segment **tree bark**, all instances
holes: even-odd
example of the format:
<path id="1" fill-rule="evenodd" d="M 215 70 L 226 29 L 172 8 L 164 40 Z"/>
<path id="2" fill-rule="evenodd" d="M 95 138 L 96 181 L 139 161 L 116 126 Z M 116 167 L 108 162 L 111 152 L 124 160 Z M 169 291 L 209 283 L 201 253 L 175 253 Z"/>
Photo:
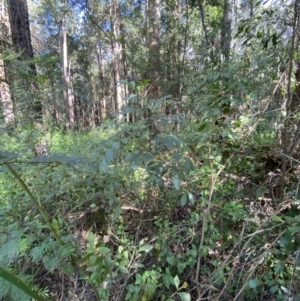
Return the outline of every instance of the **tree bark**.
<path id="1" fill-rule="evenodd" d="M 68 120 L 66 125 L 67 129 L 75 123 L 74 100 L 71 78 L 70 73 L 70 67 L 68 64 L 68 56 L 67 33 L 67 10 L 68 0 L 62 0 L 62 7 L 63 11 L 62 18 L 60 24 L 61 46 L 62 71 L 62 77 L 64 85 L 64 91 L 63 91 L 65 103 L 67 104 L 67 116 Z"/>
<path id="2" fill-rule="evenodd" d="M 157 82 L 160 76 L 161 70 L 160 65 L 161 67 L 160 60 L 160 19 L 159 0 L 149 0 L 148 3 L 148 11 L 147 9 L 149 23 L 148 36 L 148 43 L 149 51 L 148 64 L 147 68 L 149 77 L 152 82 L 151 86 L 149 90 L 149 95 L 158 97 L 160 88 Z"/>
<path id="3" fill-rule="evenodd" d="M 206 47 L 210 46 L 209 45 L 209 41 L 207 29 L 205 22 L 205 14 L 203 5 L 202 1 L 204 0 L 198 0 L 199 9 L 201 18 L 202 26 L 205 37 L 206 43 Z"/>
<path id="4" fill-rule="evenodd" d="M 120 120 L 122 119 L 122 114 L 120 114 L 123 105 L 122 88 L 120 82 L 121 77 L 120 62 L 121 46 L 119 41 L 119 36 L 120 22 L 118 12 L 118 5 L 116 0 L 111 0 L 110 7 L 111 28 L 112 32 L 111 48 L 112 52 L 113 62 L 114 84 L 115 100 L 115 111 L 117 114 L 117 119 Z"/>
<path id="5" fill-rule="evenodd" d="M 6 124 L 11 123 L 14 119 L 13 105 L 10 92 L 7 74 L 6 73 L 6 67 L 4 61 L 0 59 L 0 104 L 3 117 Z M 9 27 L 10 25 L 8 21 L 8 17 L 4 15 L 4 12 L 0 14 L 0 55 L 3 55 L 5 50 L 8 46 L 10 40 L 10 32 Z"/>
<path id="6" fill-rule="evenodd" d="M 35 64 L 32 62 L 30 62 L 34 57 L 33 52 L 31 41 L 29 18 L 27 2 L 26 0 L 8 0 L 9 6 L 10 24 L 12 36 L 12 40 L 14 48 L 16 52 L 20 53 L 19 59 L 25 61 L 29 61 L 29 68 L 29 73 L 33 79 L 31 79 L 28 81 L 22 79 L 22 81 L 25 85 L 25 90 L 30 91 L 36 91 L 38 87 L 34 79 L 37 76 Z M 34 119 L 40 119 L 42 114 L 42 105 L 40 101 L 31 96 L 30 107 L 34 114 Z"/>
<path id="7" fill-rule="evenodd" d="M 228 62 L 230 57 L 230 52 L 231 38 L 232 40 L 231 34 L 232 30 L 231 26 L 232 20 L 232 9 L 231 0 L 224 0 L 223 17 L 222 21 L 221 36 L 221 51 L 225 58 L 225 61 Z"/>
<path id="8" fill-rule="evenodd" d="M 104 76 L 103 71 L 103 61 L 101 53 L 101 49 L 99 45 L 96 46 L 97 50 L 97 62 L 99 75 L 99 79 L 101 87 L 99 90 L 99 95 L 100 103 L 98 104 L 99 108 L 98 107 L 99 115 L 99 123 L 101 123 L 102 119 L 102 118 L 106 118 L 108 114 L 107 113 L 106 103 L 107 93 L 104 93 L 108 90 L 107 89 L 105 86 Z"/>

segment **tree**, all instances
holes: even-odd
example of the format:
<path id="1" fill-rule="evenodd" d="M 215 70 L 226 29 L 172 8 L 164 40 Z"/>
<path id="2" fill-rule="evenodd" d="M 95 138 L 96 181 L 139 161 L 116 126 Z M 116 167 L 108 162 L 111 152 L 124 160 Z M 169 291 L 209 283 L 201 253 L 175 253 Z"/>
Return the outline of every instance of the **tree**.
<path id="1" fill-rule="evenodd" d="M 224 0 L 223 16 L 221 28 L 221 51 L 225 58 L 225 61 L 228 62 L 230 57 L 231 34 L 232 28 L 231 30 L 232 17 L 232 13 L 231 0 Z"/>
<path id="2" fill-rule="evenodd" d="M 12 38 L 12 42 L 15 50 L 19 55 L 19 60 L 27 63 L 29 67 L 28 70 L 28 78 L 18 78 L 21 82 L 25 91 L 36 91 L 38 87 L 35 81 L 36 73 L 36 69 L 35 65 L 32 61 L 33 57 L 33 50 L 31 42 L 31 38 L 29 20 L 28 8 L 26 0 L 9 0 L 9 15 Z M 40 101 L 36 99 L 34 99 L 33 95 L 30 95 L 27 100 L 29 104 L 31 110 L 33 114 L 34 119 L 40 119 L 42 112 L 42 105 Z M 16 81 L 16 77 L 13 77 L 13 81 Z M 18 97 L 15 94 L 14 97 Z"/>
<path id="3" fill-rule="evenodd" d="M 60 37 L 61 57 L 62 63 L 61 63 L 63 83 L 64 83 L 64 91 L 63 91 L 65 102 L 67 105 L 67 114 L 68 118 L 67 127 L 71 126 L 75 123 L 74 106 L 74 97 L 71 79 L 71 75 L 70 73 L 71 67 L 68 62 L 68 53 L 67 30 L 68 32 L 67 25 L 68 0 L 61 0 L 62 7 L 60 27 Z"/>
<path id="4" fill-rule="evenodd" d="M 149 52 L 147 68 L 148 77 L 151 81 L 151 85 L 149 90 L 149 94 L 153 97 L 158 97 L 160 88 L 158 81 L 160 76 L 161 71 L 160 48 L 160 0 L 149 0 L 148 3 L 147 13 L 148 21 L 148 42 Z"/>
<path id="5" fill-rule="evenodd" d="M 14 119 L 13 105 L 11 97 L 6 69 L 6 65 L 4 61 L 0 59 L 0 102 L 2 113 L 5 123 L 11 123 Z M 10 33 L 9 31 L 10 25 L 8 21 L 8 16 L 6 15 L 6 11 L 3 6 L 0 12 L 0 55 L 3 56 L 4 54 L 4 50 L 8 48 L 8 41 L 10 41 Z"/>
<path id="6" fill-rule="evenodd" d="M 121 111 L 123 103 L 123 98 L 121 85 L 120 80 L 121 80 L 120 57 L 122 49 L 121 45 L 119 41 L 120 37 L 120 23 L 119 8 L 118 4 L 116 0 L 110 0 L 110 15 L 111 37 L 112 35 L 111 42 L 111 46 L 113 65 L 114 82 L 115 102 L 115 110 L 118 115 L 117 115 L 120 120 L 122 117 L 122 115 L 118 113 Z"/>

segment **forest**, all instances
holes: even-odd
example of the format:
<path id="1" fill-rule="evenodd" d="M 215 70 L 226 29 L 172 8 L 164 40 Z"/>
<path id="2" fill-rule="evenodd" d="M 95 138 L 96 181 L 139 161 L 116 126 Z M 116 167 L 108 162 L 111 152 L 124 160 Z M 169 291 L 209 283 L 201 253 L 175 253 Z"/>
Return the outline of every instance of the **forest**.
<path id="1" fill-rule="evenodd" d="M 7 301 L 236 301 L 300 301 L 300 0 L 0 0 L 0 301 Z"/>

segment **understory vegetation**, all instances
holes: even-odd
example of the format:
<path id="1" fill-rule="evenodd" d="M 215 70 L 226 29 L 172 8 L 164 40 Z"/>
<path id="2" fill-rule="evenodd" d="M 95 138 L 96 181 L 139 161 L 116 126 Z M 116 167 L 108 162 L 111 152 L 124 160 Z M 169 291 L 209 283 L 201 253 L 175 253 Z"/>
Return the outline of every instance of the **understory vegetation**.
<path id="1" fill-rule="evenodd" d="M 178 114 L 171 117 L 161 115 L 159 107 L 151 103 L 144 109 L 151 112 L 148 117 L 135 123 L 108 121 L 98 128 L 85 132 L 67 132 L 54 127 L 50 130 L 38 130 L 29 126 L 2 133 L 0 142 L 6 151 L 1 153 L 0 260 L 11 274 L 39 293 L 40 300 L 90 300 L 287 300 L 291 296 L 297 301 L 299 289 L 300 236 L 298 198 L 298 161 L 296 157 L 286 176 L 285 199 L 280 203 L 276 202 L 279 177 L 280 160 L 277 154 L 278 140 L 271 125 L 274 121 L 272 114 L 256 119 L 246 113 L 237 119 L 201 101 L 201 106 L 205 105 L 205 111 L 196 106 L 197 114 Z M 7 280 L 1 280 L 0 292 L 3 300 L 29 300 L 26 292 Z M 35 155 L 33 150 L 38 140 L 47 144 L 47 155 Z"/>

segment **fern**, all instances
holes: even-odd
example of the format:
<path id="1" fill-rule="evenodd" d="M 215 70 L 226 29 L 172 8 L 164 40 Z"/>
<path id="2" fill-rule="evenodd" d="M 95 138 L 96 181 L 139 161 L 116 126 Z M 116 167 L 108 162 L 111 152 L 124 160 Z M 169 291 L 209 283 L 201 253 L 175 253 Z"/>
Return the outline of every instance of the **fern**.
<path id="1" fill-rule="evenodd" d="M 3 300 L 23 301 L 27 301 L 32 300 L 26 294 L 14 285 L 7 281 L 1 278 L 0 279 L 0 299 Z M 31 283 L 31 277 L 28 275 L 24 275 L 18 274 L 16 277 L 25 283 Z M 11 268 L 10 270 L 13 274 L 14 273 Z"/>
<path id="2" fill-rule="evenodd" d="M 52 254 L 48 256 L 45 256 L 44 259 L 44 266 L 48 271 L 52 272 L 57 268 L 59 267 L 61 262 L 61 258 L 59 258 L 56 254 Z"/>
<path id="3" fill-rule="evenodd" d="M 45 255 L 46 255 L 57 250 L 58 246 L 56 242 L 52 239 L 54 238 L 49 237 L 44 241 L 33 248 L 32 249 L 30 252 L 31 257 L 33 262 L 36 263 L 37 263 L 43 259 Z"/>
<path id="4" fill-rule="evenodd" d="M 57 255 L 61 258 L 68 258 L 75 250 L 75 248 L 70 243 L 68 244 L 67 244 L 63 246 L 60 245 L 58 251 L 57 250 Z"/>
<path id="5" fill-rule="evenodd" d="M 51 238 L 48 238 L 48 239 L 33 248 L 30 252 L 32 262 L 37 264 L 38 262 L 43 261 L 44 266 L 48 271 L 53 272 L 54 269 L 59 268 L 61 263 L 64 259 L 69 257 L 74 250 L 74 247 L 70 244 L 63 245 L 63 246 L 56 243 L 56 241 Z"/>
<path id="6" fill-rule="evenodd" d="M 16 259 L 18 258 L 21 253 L 21 248 L 22 240 L 19 236 L 15 238 L 10 239 L 4 243 L 0 249 L 0 261 L 6 261 L 7 263 L 11 263 Z"/>
<path id="7" fill-rule="evenodd" d="M 32 234 L 28 235 L 27 236 L 25 232 L 24 234 L 24 229 L 16 229 L 12 231 L 11 232 L 9 228 L 8 230 L 8 234 L 2 234 L 0 237 L 0 243 L 2 240 L 2 245 L 0 248 L 0 261 L 4 261 L 8 264 L 12 263 L 15 260 L 19 259 L 19 257 L 25 254 L 30 248 L 35 239 L 35 238 Z M 16 224 L 11 227 L 14 228 L 18 227 Z"/>
<path id="8" fill-rule="evenodd" d="M 32 261 L 34 262 L 32 263 L 37 263 L 42 260 L 44 253 L 44 249 L 39 245 L 35 247 L 31 250 L 31 252 L 30 253 Z"/>

